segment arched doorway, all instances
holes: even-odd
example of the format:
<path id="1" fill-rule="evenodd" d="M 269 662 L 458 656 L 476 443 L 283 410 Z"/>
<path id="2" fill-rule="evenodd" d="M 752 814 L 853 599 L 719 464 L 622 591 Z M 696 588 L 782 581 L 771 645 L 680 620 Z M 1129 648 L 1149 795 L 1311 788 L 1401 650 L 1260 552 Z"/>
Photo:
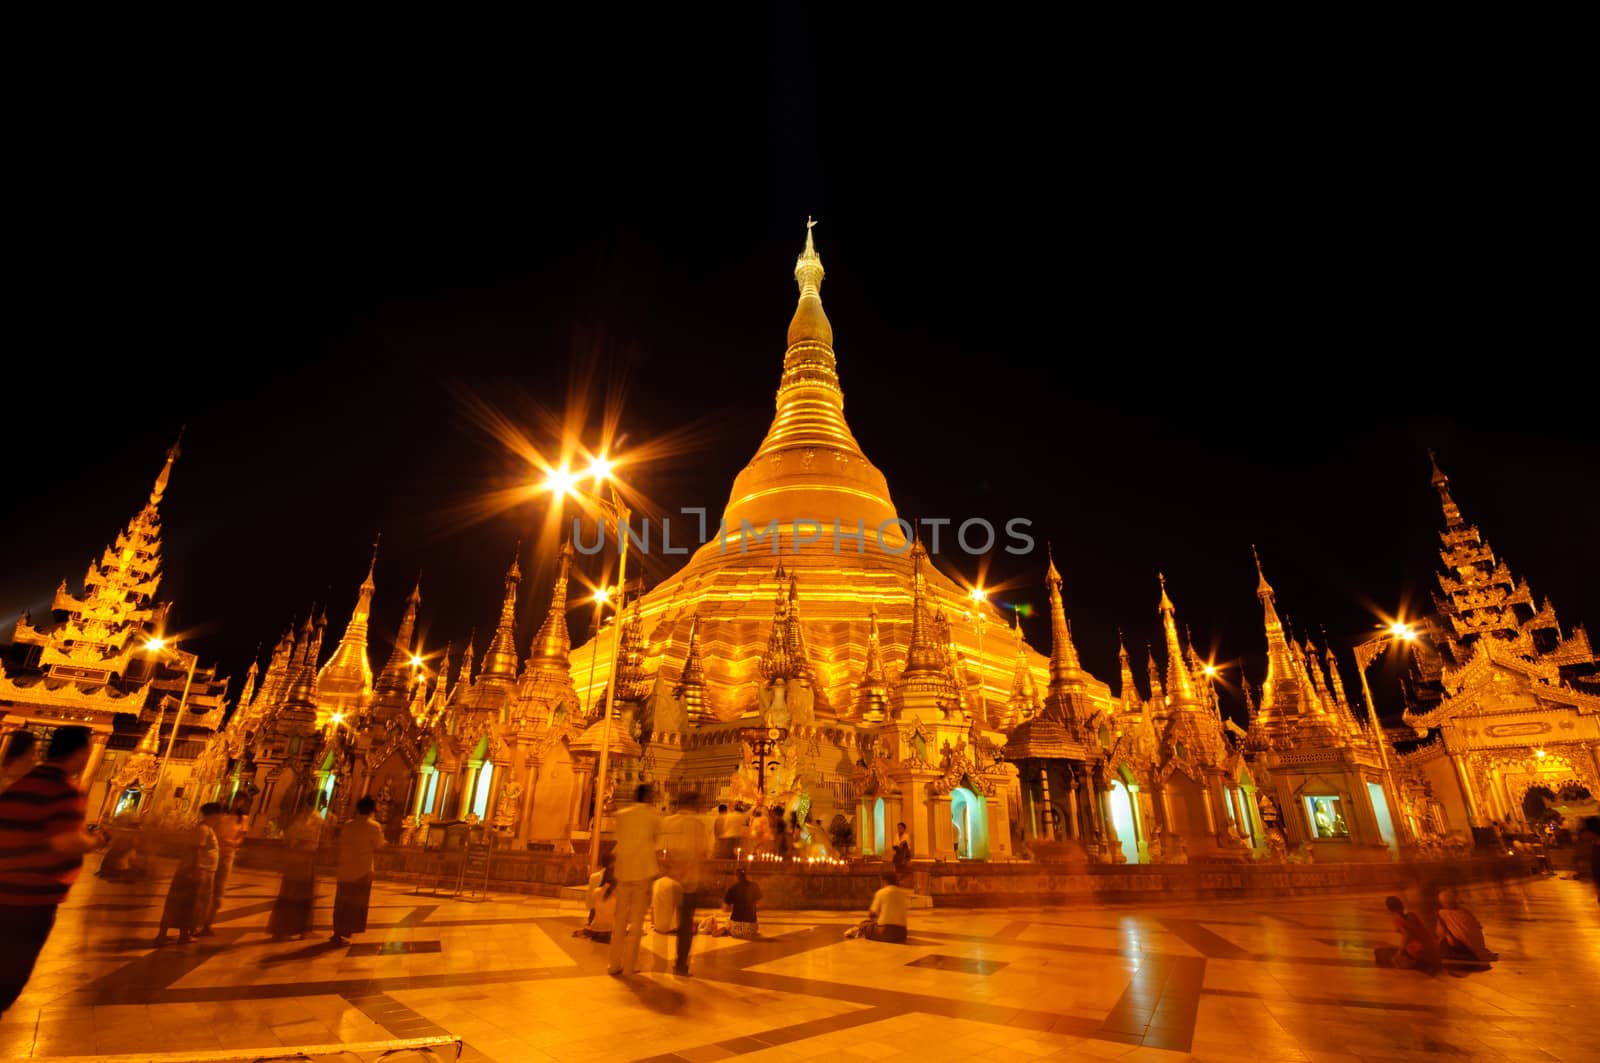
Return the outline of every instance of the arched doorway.
<path id="1" fill-rule="evenodd" d="M 966 787 L 956 787 L 951 792 L 951 809 L 952 821 L 955 832 L 955 846 L 958 857 L 962 859 L 988 859 L 989 846 L 986 801 Z"/>
<path id="2" fill-rule="evenodd" d="M 877 798 L 873 807 L 873 822 L 872 831 L 873 853 L 883 854 L 886 850 L 886 832 L 885 828 L 886 806 L 883 797 Z"/>
<path id="3" fill-rule="evenodd" d="M 1138 833 L 1133 807 L 1133 797 L 1125 784 L 1119 779 L 1113 779 L 1109 799 L 1112 823 L 1127 864 L 1136 864 L 1140 862 Z"/>

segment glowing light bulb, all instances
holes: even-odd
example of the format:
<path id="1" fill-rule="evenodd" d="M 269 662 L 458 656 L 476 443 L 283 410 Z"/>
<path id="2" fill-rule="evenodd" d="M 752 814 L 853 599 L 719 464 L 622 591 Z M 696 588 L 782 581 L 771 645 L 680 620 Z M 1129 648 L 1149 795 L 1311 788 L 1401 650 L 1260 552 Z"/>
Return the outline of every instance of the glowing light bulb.
<path id="1" fill-rule="evenodd" d="M 587 474 L 592 477 L 596 485 L 610 479 L 615 465 L 610 460 L 604 457 L 597 457 L 592 461 Z"/>
<path id="2" fill-rule="evenodd" d="M 411 658 L 411 664 L 413 668 L 420 669 L 424 663 L 424 659 L 420 656 L 414 654 Z"/>
<path id="3" fill-rule="evenodd" d="M 159 652 L 166 647 L 166 641 L 164 638 L 156 637 L 146 641 L 145 648 L 151 652 Z"/>
<path id="4" fill-rule="evenodd" d="M 554 495 L 565 495 L 571 493 L 576 486 L 578 479 L 569 469 L 563 467 L 551 471 L 546 480 L 546 486 Z"/>

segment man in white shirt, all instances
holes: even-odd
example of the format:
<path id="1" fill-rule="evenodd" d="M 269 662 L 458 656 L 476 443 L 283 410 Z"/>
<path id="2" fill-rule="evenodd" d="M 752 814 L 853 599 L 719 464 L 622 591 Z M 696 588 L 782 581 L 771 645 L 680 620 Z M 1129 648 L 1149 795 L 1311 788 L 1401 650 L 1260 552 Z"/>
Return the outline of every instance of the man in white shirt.
<path id="1" fill-rule="evenodd" d="M 651 802 L 651 788 L 641 784 L 636 791 L 636 803 L 617 814 L 615 825 L 614 873 L 618 881 L 616 911 L 608 964 L 608 975 L 630 975 L 636 972 L 645 914 L 649 906 L 651 882 L 659 872 L 657 852 L 662 818 Z"/>
<path id="2" fill-rule="evenodd" d="M 846 933 L 846 937 L 860 937 L 870 940 L 902 944 L 907 942 L 908 892 L 898 886 L 897 876 L 890 871 L 882 875 L 883 885 L 875 894 L 869 910 L 869 919 Z"/>
<path id="3" fill-rule="evenodd" d="M 715 841 L 713 854 L 716 859 L 734 859 L 742 833 L 742 826 L 739 815 L 730 811 L 726 804 L 719 804 L 715 821 Z"/>
<path id="4" fill-rule="evenodd" d="M 679 883 L 683 890 L 679 913 L 674 973 L 686 976 L 689 972 L 688 962 L 696 927 L 695 912 L 696 893 L 702 886 L 702 867 L 710 842 L 707 824 L 699 812 L 699 794 L 687 792 L 678 796 L 675 814 L 663 820 L 660 827 L 662 844 L 666 851 L 668 866 L 667 873 Z"/>

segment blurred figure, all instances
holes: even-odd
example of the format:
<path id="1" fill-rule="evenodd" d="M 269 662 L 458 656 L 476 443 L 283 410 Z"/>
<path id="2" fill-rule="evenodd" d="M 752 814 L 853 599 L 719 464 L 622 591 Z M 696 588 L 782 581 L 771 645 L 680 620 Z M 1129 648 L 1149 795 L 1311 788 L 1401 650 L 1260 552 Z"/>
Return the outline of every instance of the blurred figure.
<path id="1" fill-rule="evenodd" d="M 234 800 L 231 810 L 220 818 L 215 829 L 219 847 L 219 860 L 213 883 L 213 893 L 207 916 L 197 936 L 213 936 L 212 924 L 221 906 L 224 894 L 236 857 L 248 830 L 248 798 L 240 794 Z"/>
<path id="2" fill-rule="evenodd" d="M 3 762 L 0 762 L 0 792 L 3 792 L 34 768 L 37 737 L 32 731 L 20 730 L 11 735 L 10 742 L 6 748 Z"/>
<path id="3" fill-rule="evenodd" d="M 1596 886 L 1597 898 L 1600 898 L 1600 816 L 1590 816 L 1585 819 L 1581 833 L 1588 843 L 1588 858 L 1587 865 L 1590 881 Z"/>
<path id="4" fill-rule="evenodd" d="M 281 857 L 282 876 L 279 891 L 269 918 L 268 930 L 274 940 L 283 940 L 290 937 L 301 938 L 311 929 L 315 894 L 315 860 L 324 820 L 318 806 L 308 803 L 286 832 Z"/>
<path id="5" fill-rule="evenodd" d="M 892 852 L 892 858 L 896 875 L 904 875 L 912 858 L 912 849 L 906 824 L 902 822 L 897 824 L 897 833 Z"/>
<path id="6" fill-rule="evenodd" d="M 75 725 L 58 728 L 51 737 L 44 763 L 33 768 L 0 794 L 0 942 L 0 1015 L 20 996 L 53 926 L 58 905 L 64 901 L 81 868 L 83 854 L 106 847 L 110 838 L 104 833 L 84 829 L 85 798 L 72 780 L 86 768 L 91 750 L 89 728 Z"/>
<path id="7" fill-rule="evenodd" d="M 636 791 L 634 804 L 618 813 L 615 824 L 614 874 L 617 880 L 615 921 L 607 973 L 614 975 L 630 975 L 636 972 L 639 947 L 643 936 L 644 917 L 649 903 L 651 880 L 659 873 L 657 847 L 661 816 L 651 803 L 651 788 L 641 784 Z"/>
<path id="8" fill-rule="evenodd" d="M 669 874 L 663 874 L 655 880 L 651 887 L 650 896 L 650 915 L 652 928 L 656 933 L 667 934 L 675 933 L 678 927 L 679 914 L 682 904 L 683 886 Z"/>
<path id="9" fill-rule="evenodd" d="M 575 932 L 574 936 L 587 936 L 587 930 L 594 923 L 598 892 L 606 882 L 608 871 L 610 874 L 610 882 L 615 883 L 614 867 L 615 853 L 606 853 L 600 859 L 600 869 L 590 874 L 585 894 L 587 914 L 584 927 Z"/>
<path id="10" fill-rule="evenodd" d="M 742 834 L 742 825 L 736 815 L 730 811 L 728 805 L 719 803 L 714 827 L 715 837 L 713 856 L 717 859 L 734 859 Z"/>
<path id="11" fill-rule="evenodd" d="M 1386 898 L 1385 905 L 1393 918 L 1393 925 L 1401 940 L 1400 947 L 1385 946 L 1375 949 L 1375 960 L 1381 966 L 1419 970 L 1433 975 L 1441 968 L 1437 945 L 1418 916 L 1407 912 L 1402 898 L 1391 896 Z"/>
<path id="12" fill-rule="evenodd" d="M 356 817 L 344 825 L 340 833 L 331 943 L 338 945 L 347 945 L 352 934 L 366 931 L 375 862 L 375 852 L 385 844 L 383 828 L 374 817 L 377 807 L 376 801 L 369 795 L 358 799 L 356 806 Z"/>
<path id="13" fill-rule="evenodd" d="M 1444 889 L 1438 895 L 1439 907 L 1435 929 L 1441 953 L 1445 958 L 1490 962 L 1497 960 L 1499 955 L 1487 948 L 1481 925 L 1473 913 L 1460 905 L 1454 889 Z"/>
<path id="14" fill-rule="evenodd" d="M 157 936 L 153 945 L 160 947 L 168 944 L 168 929 L 176 927 L 179 933 L 179 944 L 189 944 L 195 929 L 210 922 L 215 873 L 218 866 L 220 849 L 216 831 L 226 810 L 219 803 L 207 803 L 200 808 L 200 820 L 189 832 L 184 853 L 170 883 Z"/>
<path id="15" fill-rule="evenodd" d="M 689 975 L 689 959 L 696 927 L 695 913 L 696 895 L 702 884 L 702 867 L 709 843 L 707 826 L 699 814 L 699 794 L 692 792 L 679 794 L 676 813 L 661 822 L 662 843 L 668 860 L 668 873 L 683 887 L 677 923 L 677 946 L 673 971 L 680 975 Z"/>
<path id="16" fill-rule="evenodd" d="M 111 842 L 102 857 L 96 875 L 110 881 L 139 881 L 146 877 L 146 862 L 140 849 L 141 832 L 139 816 L 136 808 L 130 807 L 117 815 L 112 821 Z"/>

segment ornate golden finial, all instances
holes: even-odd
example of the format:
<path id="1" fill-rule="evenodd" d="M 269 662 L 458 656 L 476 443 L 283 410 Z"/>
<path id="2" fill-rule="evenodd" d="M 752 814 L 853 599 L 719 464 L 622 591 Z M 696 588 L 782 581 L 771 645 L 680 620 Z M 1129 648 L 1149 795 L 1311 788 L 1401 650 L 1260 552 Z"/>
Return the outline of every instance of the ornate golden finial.
<path id="1" fill-rule="evenodd" d="M 568 669 L 571 641 L 566 619 L 569 572 L 574 548 L 569 539 L 559 553 L 559 566 L 547 615 L 531 644 L 528 668 L 544 666 L 563 673 Z"/>
<path id="2" fill-rule="evenodd" d="M 1053 562 L 1053 554 L 1047 546 L 1048 565 L 1047 580 L 1051 618 L 1052 642 L 1051 646 L 1050 683 L 1052 690 L 1058 690 L 1069 684 L 1081 681 L 1082 673 L 1081 663 L 1071 635 L 1071 630 L 1066 617 L 1062 592 L 1062 579 Z"/>
<path id="3" fill-rule="evenodd" d="M 155 482 L 148 502 L 152 505 L 159 504 L 169 481 L 172 466 L 181 454 L 181 442 L 187 426 L 181 426 L 180 431 L 175 441 L 167 452 L 164 465 Z"/>
<path id="4" fill-rule="evenodd" d="M 362 588 L 368 590 L 375 589 L 375 567 L 381 542 L 381 531 L 376 533 L 368 572 Z"/>
<path id="5" fill-rule="evenodd" d="M 1161 598 L 1158 607 L 1158 611 L 1165 614 L 1174 612 L 1174 607 L 1167 593 L 1164 573 L 1158 572 L 1158 579 L 1160 583 L 1161 593 Z"/>
<path id="6" fill-rule="evenodd" d="M 1439 467 L 1434 452 L 1430 449 L 1428 453 L 1432 469 L 1430 481 L 1440 495 L 1442 508 L 1448 527 L 1453 528 L 1460 526 L 1463 522 L 1459 508 L 1451 496 L 1449 489 L 1449 479 Z"/>
<path id="7" fill-rule="evenodd" d="M 945 666 L 944 655 L 925 613 L 923 598 L 925 584 L 922 566 L 926 553 L 918 536 L 914 540 L 911 552 L 913 561 L 911 634 L 907 654 L 907 662 L 901 677 L 914 673 L 941 672 Z"/>
<path id="8" fill-rule="evenodd" d="M 1185 662 L 1185 656 L 1179 640 L 1175 619 L 1175 608 L 1168 595 L 1163 574 L 1157 573 L 1161 583 L 1161 600 L 1159 610 L 1162 617 L 1168 659 L 1166 688 L 1173 699 L 1185 703 L 1197 702 L 1192 676 Z"/>
<path id="9" fill-rule="evenodd" d="M 794 273 L 799 290 L 799 301 L 788 331 L 788 344 L 790 348 L 806 343 L 819 344 L 831 351 L 833 337 L 831 327 L 822 307 L 819 290 L 825 274 L 821 259 L 815 248 L 812 230 L 816 222 L 808 218 L 805 248 L 797 258 Z"/>
<path id="10" fill-rule="evenodd" d="M 505 577 L 505 589 L 499 623 L 484 656 L 479 679 L 486 677 L 510 679 L 517 673 L 517 656 L 514 644 L 515 614 L 517 589 L 521 576 L 518 558 L 520 554 L 520 538 Z"/>
<path id="11" fill-rule="evenodd" d="M 698 629 L 699 623 L 698 612 L 691 616 L 691 624 L 684 666 L 674 690 L 674 695 L 683 701 L 688 722 L 698 725 L 716 721 L 710 707 L 699 643 Z"/>
<path id="12" fill-rule="evenodd" d="M 1264 574 L 1264 570 L 1256 546 L 1252 544 L 1252 553 L 1258 572 L 1258 583 L 1257 593 L 1264 601 L 1274 598 L 1274 593 Z"/>

